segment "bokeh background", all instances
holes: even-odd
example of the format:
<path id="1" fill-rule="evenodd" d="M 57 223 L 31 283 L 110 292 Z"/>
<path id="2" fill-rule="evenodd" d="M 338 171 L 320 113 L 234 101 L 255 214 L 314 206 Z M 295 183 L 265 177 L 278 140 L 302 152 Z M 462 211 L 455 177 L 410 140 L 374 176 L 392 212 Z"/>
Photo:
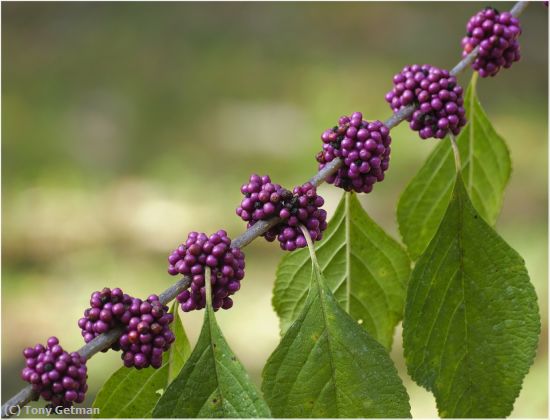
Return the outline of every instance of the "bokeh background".
<path id="1" fill-rule="evenodd" d="M 314 155 L 320 147 L 319 134 L 342 114 L 361 110 L 368 119 L 386 119 L 391 114 L 383 96 L 391 88 L 391 77 L 406 64 L 427 63 L 449 68 L 458 61 L 467 19 L 487 2 L 378 3 L 2 3 L 2 275 L 2 401 L 25 385 L 18 376 L 23 363 L 19 350 L 56 334 L 68 349 L 77 349 L 82 343 L 76 322 L 87 305 L 90 293 L 105 286 L 118 287 L 138 297 L 164 290 L 175 279 L 166 274 L 166 256 L 193 230 L 209 232 L 225 227 L 233 238 L 242 232 L 245 226 L 233 212 L 240 199 L 239 187 L 252 172 L 269 173 L 275 181 L 289 187 L 305 181 L 317 170 Z M 495 78 L 479 82 L 480 98 L 498 132 L 506 139 L 511 150 L 514 169 L 498 225 L 499 232 L 524 257 L 538 294 L 543 326 L 538 354 L 513 411 L 513 417 L 547 417 L 547 376 L 547 277 L 548 8 L 535 1 L 523 15 L 522 60 Z M 247 248 L 247 276 L 232 308 L 216 316 L 230 344 L 259 386 L 261 368 L 278 341 L 278 322 L 270 303 L 276 265 L 282 254 L 278 246 L 259 239 Z M 403 124 L 393 131 L 392 164 L 384 182 L 376 185 L 374 192 L 361 198 L 370 215 L 397 239 L 395 208 L 399 195 L 437 141 L 422 141 Z M 410 393 L 413 416 L 437 416 L 433 396 L 413 383 L 405 372 L 399 328 L 391 354 Z M 119 356 L 111 353 L 95 356 L 89 363 L 89 405 L 101 384 L 120 366 Z M 192 344 L 197 340 L 203 313 L 192 313 L 182 317 Z M 331 186 L 321 188 L 331 215 L 342 193 Z M 468 70 L 459 80 L 466 86 L 472 73 Z M 489 3 L 503 11 L 513 4 Z"/>

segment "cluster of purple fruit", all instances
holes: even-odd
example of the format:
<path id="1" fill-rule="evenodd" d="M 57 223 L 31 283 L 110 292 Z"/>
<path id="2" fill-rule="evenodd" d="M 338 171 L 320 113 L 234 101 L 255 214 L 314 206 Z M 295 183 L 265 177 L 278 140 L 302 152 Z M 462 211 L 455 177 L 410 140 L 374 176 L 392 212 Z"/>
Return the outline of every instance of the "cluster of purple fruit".
<path id="1" fill-rule="evenodd" d="M 423 139 L 434 137 L 442 139 L 450 132 L 457 136 L 466 123 L 465 112 L 463 105 L 463 88 L 457 84 L 456 77 L 451 75 L 448 71 L 429 65 L 405 66 L 401 72 L 394 76 L 393 80 L 394 88 L 386 94 L 385 98 L 395 112 L 406 106 L 415 105 L 416 109 L 411 116 L 406 120 L 410 122 L 410 128 L 419 132 L 419 136 Z"/>
<path id="2" fill-rule="evenodd" d="M 84 317 L 79 319 L 78 326 L 82 329 L 81 334 L 87 344 L 97 336 L 110 330 L 118 325 L 127 325 L 131 317 L 129 310 L 131 303 L 132 305 L 133 298 L 126 294 L 124 294 L 120 288 L 105 288 L 101 291 L 93 292 L 90 299 L 90 307 L 84 311 Z M 120 350 L 119 342 L 112 344 L 111 348 L 116 351 Z M 108 349 L 103 350 L 105 353 Z"/>
<path id="3" fill-rule="evenodd" d="M 327 182 L 345 190 L 368 193 L 372 191 L 374 183 L 384 180 L 384 173 L 389 167 L 391 137 L 388 128 L 380 121 L 369 122 L 364 120 L 361 112 L 355 112 L 350 117 L 344 116 L 339 119 L 338 125 L 323 132 L 321 136 L 323 143 L 323 150 L 317 154 L 316 158 L 319 163 L 319 170 L 336 158 L 342 158 L 343 164 L 336 173 L 327 178 Z"/>
<path id="4" fill-rule="evenodd" d="M 81 329 L 81 333 L 87 344 L 97 336 L 108 331 L 117 326 L 124 326 L 124 333 L 110 348 L 116 351 L 122 350 L 122 356 L 125 366 L 139 369 L 151 366 L 158 369 L 162 363 L 162 353 L 168 350 L 175 338 L 169 326 L 173 319 L 173 315 L 168 313 L 168 306 L 163 306 L 156 295 L 150 295 L 145 302 L 138 298 L 134 298 L 126 294 L 119 288 L 106 288 L 91 294 L 90 307 L 84 311 L 84 317 L 78 320 L 78 324 Z"/>
<path id="5" fill-rule="evenodd" d="M 304 226 L 307 230 L 312 241 L 318 241 L 322 239 L 323 231 L 327 228 L 327 224 L 326 220 L 327 214 L 325 210 L 320 208 L 324 203 L 324 199 L 316 193 L 316 189 L 311 183 L 307 182 L 301 186 L 296 186 L 293 190 L 292 198 L 283 201 L 279 216 L 284 220 L 278 225 L 279 231 L 277 238 L 282 249 L 288 251 L 293 251 L 298 248 L 302 248 L 307 246 L 307 242 L 301 229 L 300 225 Z"/>
<path id="6" fill-rule="evenodd" d="M 21 373 L 22 379 L 30 383 L 33 390 L 45 400 L 50 402 L 49 407 L 70 407 L 74 402 L 79 403 L 84 401 L 87 388 L 87 374 L 86 359 L 76 352 L 69 354 L 59 344 L 59 340 L 55 337 L 50 337 L 47 341 L 47 348 L 40 344 L 24 349 L 23 354 L 26 360 L 26 366 Z"/>
<path id="7" fill-rule="evenodd" d="M 172 275 L 183 274 L 192 278 L 190 288 L 180 293 L 177 297 L 183 311 L 187 312 L 206 307 L 205 266 L 211 267 L 212 305 L 214 310 L 232 308 L 233 300 L 229 297 L 240 289 L 240 282 L 244 277 L 244 270 L 245 266 L 244 253 L 238 248 L 231 248 L 231 241 L 225 230 L 220 230 L 209 237 L 203 233 L 193 232 L 189 233 L 187 240 L 168 256 L 169 265 L 168 272 Z"/>
<path id="8" fill-rule="evenodd" d="M 240 206 L 236 208 L 236 214 L 243 220 L 247 222 L 247 228 L 251 228 L 258 220 L 265 220 L 273 216 L 278 216 L 283 206 L 282 201 L 290 199 L 293 196 L 291 192 L 281 187 L 281 185 L 273 183 L 268 175 L 260 176 L 256 174 L 252 174 L 249 179 L 248 183 L 242 185 L 240 190 L 244 197 L 241 202 Z M 262 235 L 267 241 L 271 242 L 275 240 L 278 234 L 278 227 L 273 227 Z"/>
<path id="9" fill-rule="evenodd" d="M 488 7 L 473 16 L 467 24 L 467 36 L 462 39 L 463 56 L 467 55 L 479 45 L 479 50 L 476 58 L 472 64 L 472 68 L 477 71 L 481 77 L 495 76 L 502 67 L 509 68 L 512 64 L 520 59 L 520 49 L 518 39 L 521 33 L 519 21 L 508 12 L 499 13 L 496 9 Z"/>
<path id="10" fill-rule="evenodd" d="M 282 221 L 262 235 L 270 242 L 277 238 L 282 249 L 290 251 L 307 246 L 306 240 L 300 228 L 300 224 L 306 227 L 313 241 L 322 239 L 322 232 L 327 228 L 326 217 L 326 211 L 320 208 L 324 203 L 324 199 L 316 193 L 316 188 L 310 183 L 295 187 L 292 193 L 277 184 L 272 183 L 270 177 L 254 174 L 249 177 L 249 182 L 241 186 L 241 192 L 244 196 L 239 207 L 235 211 L 243 220 L 248 222 L 247 226 L 250 227 L 260 220 L 265 220 L 274 216 L 280 217 Z"/>
<path id="11" fill-rule="evenodd" d="M 83 338 L 87 342 L 116 327 L 125 327 L 119 340 L 110 347 L 122 351 L 124 366 L 140 369 L 150 366 L 160 368 L 163 352 L 167 351 L 175 338 L 169 327 L 174 317 L 155 295 L 149 296 L 146 301 L 124 294 L 120 288 L 106 288 L 91 295 L 90 306 L 78 322 Z M 327 226 L 326 211 L 320 208 L 325 203 L 311 183 L 298 186 L 291 192 L 272 182 L 269 176 L 254 175 L 241 188 L 244 197 L 236 212 L 250 227 L 258 221 L 278 216 L 283 220 L 263 235 L 269 241 L 279 240 L 281 249 L 291 251 L 308 245 L 300 226 L 305 226 L 313 241 L 321 240 Z M 245 267 L 244 254 L 240 249 L 231 247 L 231 240 L 225 231 L 220 230 L 209 237 L 203 233 L 191 232 L 186 241 L 170 254 L 168 272 L 172 275 L 183 274 L 192 278 L 191 286 L 176 297 L 184 312 L 204 308 L 206 304 L 205 267 L 211 267 L 212 303 L 214 310 L 232 308 L 233 302 L 230 296 L 239 290 Z M 393 77 L 393 88 L 385 98 L 395 112 L 412 105 L 416 108 L 408 119 L 411 129 L 418 131 L 421 138 L 443 138 L 450 133 L 457 135 L 466 123 L 462 89 L 450 72 L 428 65 L 411 65 Z M 320 170 L 335 158 L 341 158 L 344 165 L 326 181 L 347 191 L 370 192 L 376 182 L 382 181 L 389 164 L 391 139 L 388 128 L 380 121 L 364 121 L 361 112 L 339 118 L 338 125 L 322 133 L 323 149 L 316 156 Z M 20 376 L 32 385 L 32 389 L 54 407 L 69 407 L 75 402 L 82 403 L 88 387 L 86 361 L 79 353 L 65 352 L 56 337 L 49 337 L 46 348 L 39 344 L 22 351 L 27 363 Z M 472 16 L 467 25 L 467 36 L 462 39 L 463 57 L 480 47 L 472 66 L 482 77 L 495 76 L 502 67 L 507 68 L 520 59 L 518 38 L 521 33 L 519 20 L 507 12 L 501 13 L 492 8 L 487 8 Z"/>
<path id="12" fill-rule="evenodd" d="M 118 343 L 122 351 L 122 358 L 125 366 L 140 369 L 148 367 L 159 368 L 162 363 L 162 358 L 163 352 L 167 351 L 176 338 L 169 327 L 174 318 L 172 314 L 168 312 L 168 307 L 161 304 L 157 295 L 150 295 L 145 302 L 140 299 L 133 299 L 128 311 L 130 318 L 124 333 L 120 338 Z"/>

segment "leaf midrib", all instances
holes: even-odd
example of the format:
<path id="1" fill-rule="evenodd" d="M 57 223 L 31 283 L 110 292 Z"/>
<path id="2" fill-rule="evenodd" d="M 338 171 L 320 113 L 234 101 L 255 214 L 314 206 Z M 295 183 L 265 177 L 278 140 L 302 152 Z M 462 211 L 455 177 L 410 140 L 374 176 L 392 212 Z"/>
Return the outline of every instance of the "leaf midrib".
<path id="1" fill-rule="evenodd" d="M 468 158 L 471 163 L 469 169 L 469 176 L 467 188 L 468 192 L 471 193 L 471 189 L 473 185 L 474 165 L 473 166 L 474 150 L 474 123 L 473 118 L 470 122 L 469 133 L 469 154 Z M 477 74 L 475 71 L 471 81 L 471 85 L 469 91 L 468 103 L 468 107 L 470 115 L 474 114 L 473 105 L 474 107 L 474 98 L 477 78 Z"/>
<path id="2" fill-rule="evenodd" d="M 464 200 L 462 194 L 468 193 L 464 190 L 457 198 L 457 236 L 456 240 L 458 253 L 458 275 L 460 279 L 460 285 L 463 297 L 462 302 L 464 305 L 464 334 L 465 350 L 463 355 L 456 365 L 456 369 L 452 376 L 454 377 L 460 364 L 464 360 L 466 367 L 467 384 L 460 398 L 461 400 L 465 393 L 469 391 L 472 385 L 471 370 L 469 364 L 470 350 L 469 346 L 466 296 L 466 289 L 464 271 L 464 248 L 463 244 L 464 240 L 463 234 L 464 206 Z M 455 417 L 454 411 L 458 405 L 458 399 L 454 407 L 449 413 L 450 417 Z M 425 352 L 422 362 L 418 364 L 416 371 L 421 367 L 425 360 L 426 354 Z M 456 183 L 461 182 L 458 178 L 461 174 L 456 174 L 455 191 L 456 193 Z M 427 337 L 425 346 L 429 345 L 431 333 Z M 472 406 L 471 398 L 473 398 L 470 392 L 468 396 L 470 400 L 469 406 Z M 445 256 L 443 256 L 440 262 L 440 267 L 443 263 Z M 449 389 L 451 389 L 454 381 L 453 379 Z M 431 289 L 433 285 L 433 280 L 429 287 Z M 435 319 L 431 329 L 435 326 Z M 446 334 L 445 343 L 449 335 Z M 438 370 L 441 371 L 441 363 Z M 450 325 L 453 319 L 449 320 Z M 439 267 L 435 272 L 439 271 Z M 427 300 L 424 304 L 426 306 Z M 448 253 L 451 247 L 449 247 Z"/>
<path id="3" fill-rule="evenodd" d="M 208 330 L 209 335 L 210 347 L 211 352 L 214 363 L 214 370 L 216 386 L 219 395 L 220 401 L 221 412 L 223 413 L 224 417 L 226 417 L 225 412 L 224 403 L 223 403 L 225 399 L 222 392 L 220 385 L 219 375 L 217 363 L 218 363 L 214 349 L 215 349 L 215 344 L 212 332 L 215 321 L 216 323 L 214 316 L 211 312 L 210 306 L 207 306 L 206 311 L 206 316 L 208 316 L 209 324 L 209 332 Z"/>
<path id="4" fill-rule="evenodd" d="M 339 398 L 336 376 L 335 366 L 334 364 L 332 352 L 331 337 L 330 329 L 328 327 L 328 323 L 326 313 L 326 305 L 324 293 L 323 289 L 324 281 L 321 277 L 321 273 L 317 274 L 316 279 L 321 307 L 321 311 L 323 318 L 324 323 L 327 333 L 327 340 L 328 354 L 330 366 L 332 380 L 335 385 L 335 393 L 336 409 L 339 414 L 340 412 L 339 403 L 338 405 Z M 312 267 L 312 272 L 316 268 Z"/>
<path id="5" fill-rule="evenodd" d="M 468 384 L 464 392 L 467 392 L 470 388 L 472 383 L 469 359 L 470 350 L 469 348 L 468 327 L 467 312 L 466 291 L 464 271 L 464 250 L 463 245 L 464 239 L 463 235 L 464 231 L 463 220 L 464 222 L 464 200 L 462 194 L 467 192 L 465 191 L 459 195 L 458 204 L 458 234 L 459 268 L 460 268 L 459 273 L 461 282 L 461 286 L 463 295 L 464 309 L 465 342 L 466 352 L 465 359 Z M 460 172 L 459 172 L 457 174 L 457 182 L 463 182 L 458 178 L 462 176 Z M 469 394 L 469 406 L 472 406 L 471 394 Z M 453 415 L 459 400 L 457 400 L 457 404 L 453 409 Z M 474 77 L 474 84 L 475 82 L 475 76 Z"/>
<path id="6" fill-rule="evenodd" d="M 309 254 L 306 254 L 305 258 L 300 261 L 299 264 L 295 264 L 295 269 L 286 285 L 288 286 L 293 283 L 298 276 L 298 274 L 306 265 L 310 260 Z M 302 301 L 304 301 L 307 296 L 308 288 L 306 287 L 301 293 L 295 305 L 291 309 L 292 313 L 290 315 L 290 319 L 296 319 L 297 312 L 300 312 L 297 310 L 301 305 Z M 333 236 L 337 234 L 339 227 L 345 217 L 345 213 L 338 222 L 338 225 L 330 232 L 330 236 L 325 237 L 318 247 L 317 252 L 327 244 L 329 243 Z M 279 299 L 282 302 L 287 294 L 292 295 L 290 287 L 286 287 L 282 292 L 283 296 Z M 344 245 L 341 245 L 333 254 L 323 268 L 324 269 L 328 266 L 335 256 Z M 292 298 L 288 301 L 295 302 Z"/>
<path id="7" fill-rule="evenodd" d="M 242 391 L 246 392 L 247 391 L 241 382 L 229 368 L 225 366 L 220 362 L 218 360 L 215 353 L 215 342 L 213 332 L 214 330 L 218 330 L 217 324 L 214 316 L 210 308 L 208 308 L 209 327 L 210 349 L 214 363 L 214 370 L 216 386 L 216 389 L 219 395 L 221 411 L 224 417 L 228 417 L 228 413 L 226 413 L 225 404 L 226 403 L 233 408 L 237 414 L 239 410 L 233 405 L 231 401 L 225 398 L 223 394 L 220 378 L 219 367 L 225 369 L 233 378 L 236 384 L 238 384 Z M 251 399 L 251 406 L 256 415 L 259 416 L 259 412 L 254 399 Z"/>

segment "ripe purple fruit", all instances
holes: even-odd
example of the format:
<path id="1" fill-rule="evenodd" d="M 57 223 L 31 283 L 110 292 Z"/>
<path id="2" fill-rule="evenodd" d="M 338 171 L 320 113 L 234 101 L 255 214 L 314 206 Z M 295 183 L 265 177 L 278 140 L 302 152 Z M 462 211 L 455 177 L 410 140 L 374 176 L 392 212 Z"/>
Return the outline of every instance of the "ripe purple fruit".
<path id="1" fill-rule="evenodd" d="M 224 230 L 220 230 L 209 237 L 203 233 L 193 232 L 189 233 L 187 240 L 171 253 L 168 259 L 169 263 L 168 273 L 172 275 L 183 274 L 192 278 L 190 288 L 180 293 L 177 297 L 183 311 L 188 312 L 192 310 L 205 308 L 206 303 L 205 266 L 211 267 L 212 303 L 214 310 L 231 308 L 233 304 L 231 296 L 240 289 L 240 282 L 244 277 L 244 270 L 245 266 L 244 253 L 238 248 L 231 248 L 231 240 Z"/>
<path id="2" fill-rule="evenodd" d="M 457 79 L 446 70 L 429 65 L 413 65 L 404 67 L 402 71 L 394 76 L 393 80 L 394 88 L 386 94 L 385 98 L 394 112 L 398 111 L 402 108 L 413 104 L 417 108 L 407 119 L 410 124 L 410 128 L 419 132 L 419 136 L 424 139 L 433 137 L 442 139 L 450 133 L 458 135 L 462 127 L 466 124 L 465 111 L 463 104 L 463 88 L 457 84 Z"/>
<path id="3" fill-rule="evenodd" d="M 488 7 L 471 17 L 467 24 L 467 36 L 462 39 L 463 56 L 467 55 L 479 45 L 479 50 L 476 58 L 472 64 L 472 68 L 477 71 L 481 77 L 495 76 L 502 67 L 509 68 L 512 64 L 520 59 L 520 48 L 518 40 L 521 33 L 521 27 L 518 19 L 514 17 L 508 12 L 500 12 L 493 8 Z"/>
<path id="4" fill-rule="evenodd" d="M 293 251 L 298 248 L 302 248 L 307 246 L 306 240 L 300 227 L 301 224 L 307 229 L 312 240 L 317 241 L 322 240 L 323 232 L 327 226 L 326 218 L 327 214 L 325 210 L 320 208 L 324 203 L 324 199 L 316 193 L 316 188 L 309 182 L 294 188 L 292 196 L 283 199 L 281 208 L 279 215 L 283 220 L 278 226 L 278 238 L 282 250 Z"/>
<path id="5" fill-rule="evenodd" d="M 32 389 L 45 400 L 50 402 L 47 407 L 71 407 L 74 402 L 81 403 L 85 400 L 85 394 L 88 389 L 86 359 L 76 352 L 70 353 L 64 351 L 56 337 L 50 337 L 47 341 L 47 347 L 38 344 L 34 347 L 24 348 L 23 355 L 26 360 L 26 366 L 21 373 L 21 378 L 32 385 Z"/>
<path id="6" fill-rule="evenodd" d="M 245 196 L 236 210 L 236 214 L 243 220 L 247 222 L 247 228 L 252 227 L 258 220 L 265 220 L 273 216 L 279 215 L 283 205 L 282 202 L 284 198 L 292 195 L 289 191 L 281 187 L 281 185 L 273 183 L 268 175 L 260 176 L 256 174 L 252 174 L 249 179 L 249 183 L 241 185 L 241 193 Z M 274 241 L 279 232 L 279 228 L 275 227 L 270 229 L 262 235 L 266 240 L 270 242 Z"/>
<path id="7" fill-rule="evenodd" d="M 317 195 L 315 187 L 309 183 L 294 188 L 293 193 L 277 184 L 272 183 L 270 177 L 254 174 L 250 176 L 249 183 L 242 185 L 241 190 L 244 197 L 236 212 L 242 219 L 248 222 L 247 227 L 254 225 L 258 220 L 265 220 L 277 216 L 283 219 L 280 223 L 268 230 L 263 236 L 270 242 L 277 238 L 282 249 L 290 251 L 307 246 L 306 240 L 299 226 L 301 224 L 307 228 L 313 241 L 322 239 L 322 233 L 326 228 L 326 211 L 320 208 L 324 203 L 323 198 Z"/>
<path id="8" fill-rule="evenodd" d="M 139 369 L 150 366 L 157 368 L 162 365 L 162 353 L 168 349 L 175 338 L 168 325 L 173 321 L 173 315 L 168 313 L 168 307 L 162 305 L 156 295 L 151 295 L 146 301 L 124 294 L 120 288 L 111 289 L 105 288 L 101 291 L 92 293 L 90 301 L 90 308 L 85 310 L 84 317 L 77 322 L 82 331 L 82 335 L 87 342 L 117 326 L 125 326 L 123 335 L 110 348 L 114 350 L 122 350 L 122 356 L 125 366 Z M 64 369 L 61 360 L 59 368 Z"/>
<path id="9" fill-rule="evenodd" d="M 86 344 L 99 335 L 106 332 L 119 325 L 126 325 L 130 318 L 130 308 L 133 299 L 128 295 L 123 293 L 120 288 L 105 288 L 100 291 L 93 292 L 90 299 L 90 307 L 84 311 L 84 317 L 79 319 L 78 325 L 82 331 L 81 332 Z M 120 350 L 118 343 L 114 343 L 110 348 L 114 350 Z M 103 352 L 109 351 L 106 348 Z"/>
<path id="10" fill-rule="evenodd" d="M 343 116 L 338 120 L 338 125 L 326 130 L 321 136 L 323 143 L 323 150 L 317 154 L 316 158 L 319 163 L 319 169 L 323 168 L 326 164 L 336 158 L 342 158 L 344 164 L 337 172 L 328 178 L 327 182 L 345 190 L 368 193 L 372 191 L 374 183 L 384 180 L 384 173 L 389 167 L 391 137 L 388 128 L 380 121 L 370 122 L 363 120 L 361 112 L 356 112 L 349 116 Z"/>
<path id="11" fill-rule="evenodd" d="M 175 337 L 169 327 L 174 318 L 172 314 L 168 313 L 168 306 L 162 305 L 157 295 L 150 295 L 145 302 L 133 297 L 130 307 L 131 317 L 123 334 L 119 339 L 118 344 L 122 352 L 121 357 L 126 367 L 134 367 L 139 370 L 151 366 L 158 369 L 162 364 L 162 354 L 169 349 Z"/>

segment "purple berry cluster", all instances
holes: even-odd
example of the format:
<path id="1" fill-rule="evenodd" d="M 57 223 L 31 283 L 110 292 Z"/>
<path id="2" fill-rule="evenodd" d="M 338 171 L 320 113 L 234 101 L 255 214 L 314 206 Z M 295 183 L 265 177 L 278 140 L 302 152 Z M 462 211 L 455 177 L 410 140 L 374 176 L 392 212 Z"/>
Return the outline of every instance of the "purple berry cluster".
<path id="1" fill-rule="evenodd" d="M 254 174 L 249 177 L 249 182 L 241 186 L 241 192 L 244 196 L 239 207 L 235 211 L 243 220 L 248 222 L 247 226 L 250 227 L 260 220 L 265 220 L 271 217 L 277 216 L 284 220 L 269 230 L 263 235 L 270 243 L 277 238 L 282 249 L 290 251 L 307 246 L 306 240 L 299 226 L 304 225 L 308 230 L 313 241 L 322 240 L 322 233 L 326 228 L 326 211 L 320 208 L 324 203 L 323 197 L 317 195 L 315 187 L 309 183 L 294 188 L 293 193 L 277 184 L 272 183 L 270 177 Z"/>
<path id="2" fill-rule="evenodd" d="M 384 180 L 384 173 L 389 167 L 391 137 L 388 128 L 380 121 L 369 122 L 364 120 L 361 112 L 355 112 L 350 117 L 344 116 L 339 119 L 338 125 L 323 132 L 321 136 L 323 143 L 323 150 L 317 154 L 316 158 L 319 163 L 319 169 L 323 168 L 326 164 L 336 158 L 343 158 L 343 166 L 334 174 L 328 178 L 327 182 L 345 190 L 368 193 L 372 191 L 374 183 Z"/>
<path id="3" fill-rule="evenodd" d="M 264 220 L 279 214 L 283 206 L 283 200 L 291 198 L 293 193 L 283 188 L 278 184 L 272 183 L 269 176 L 260 176 L 256 174 L 252 174 L 249 179 L 249 183 L 241 185 L 241 193 L 245 196 L 236 210 L 236 214 L 243 220 L 247 222 L 247 227 L 250 227 L 260 220 Z M 270 229 L 262 235 L 267 241 L 271 242 L 275 240 L 279 232 L 278 226 Z"/>
<path id="4" fill-rule="evenodd" d="M 90 307 L 84 311 L 84 317 L 79 319 L 78 326 L 82 329 L 81 333 L 86 343 L 90 342 L 97 336 L 110 330 L 118 325 L 127 325 L 131 317 L 129 310 L 131 303 L 132 305 L 133 298 L 126 294 L 124 294 L 120 288 L 104 288 L 103 290 L 92 293 L 90 300 Z M 110 348 L 116 351 L 120 350 L 120 344 L 116 342 Z M 103 352 L 109 351 L 106 348 Z"/>
<path id="5" fill-rule="evenodd" d="M 313 241 L 318 241 L 322 239 L 323 233 L 327 226 L 326 218 L 327 214 L 325 210 L 320 208 L 324 203 L 324 199 L 316 193 L 316 188 L 309 182 L 299 186 L 295 187 L 291 198 L 283 200 L 281 209 L 278 215 L 284 220 L 278 225 L 279 231 L 277 238 L 282 249 L 288 251 L 293 251 L 298 248 L 302 248 L 307 246 L 307 242 L 300 227 L 302 224 L 308 231 L 310 236 Z"/>
<path id="6" fill-rule="evenodd" d="M 509 68 L 512 64 L 520 59 L 520 49 L 518 38 L 521 33 L 521 27 L 518 19 L 514 17 L 508 12 L 499 13 L 496 9 L 488 7 L 474 15 L 467 23 L 467 36 L 462 39 L 463 56 L 467 55 L 479 45 L 479 51 L 477 56 L 472 64 L 472 68 L 477 71 L 481 77 L 495 76 L 502 67 Z"/>
<path id="7" fill-rule="evenodd" d="M 124 294 L 120 288 L 106 288 L 91 294 L 90 307 L 84 311 L 84 317 L 78 320 L 78 324 L 85 342 L 89 342 L 99 335 L 108 331 L 117 326 L 125 326 L 123 335 L 110 348 L 116 351 L 122 350 L 122 358 L 126 367 L 135 367 L 139 369 L 151 366 L 158 369 L 162 363 L 162 353 L 168 350 L 175 338 L 169 327 L 174 315 L 168 313 L 168 306 L 163 306 L 156 295 L 151 295 L 145 302 L 140 299 Z"/>
<path id="8" fill-rule="evenodd" d="M 465 111 L 463 104 L 463 88 L 457 84 L 456 78 L 447 71 L 430 65 L 413 65 L 404 67 L 402 71 L 393 78 L 394 89 L 387 93 L 385 98 L 395 112 L 413 103 L 417 108 L 408 119 L 411 129 L 419 132 L 419 136 L 423 139 L 434 137 L 442 139 L 450 133 L 458 135 L 462 127 L 466 124 Z"/>
<path id="9" fill-rule="evenodd" d="M 21 373 L 22 379 L 32 385 L 32 389 L 45 400 L 51 402 L 50 407 L 70 407 L 74 402 L 79 403 L 84 401 L 87 388 L 87 374 L 86 359 L 76 352 L 70 353 L 64 351 L 56 337 L 50 337 L 47 341 L 47 348 L 40 344 L 24 349 L 23 354 L 26 360 L 26 366 Z"/>
<path id="10" fill-rule="evenodd" d="M 169 327 L 174 318 L 172 314 L 168 312 L 168 307 L 161 304 L 157 295 L 150 295 L 145 302 L 140 299 L 133 299 L 131 304 L 127 312 L 130 317 L 126 330 L 119 340 L 119 345 L 122 351 L 122 358 L 125 366 L 140 369 L 148 367 L 159 368 L 162 363 L 162 354 L 169 349 L 171 344 L 176 339 Z"/>
<path id="11" fill-rule="evenodd" d="M 205 266 L 211 267 L 212 305 L 215 311 L 219 309 L 230 309 L 234 301 L 229 297 L 240 289 L 240 282 L 244 277 L 244 270 L 245 266 L 244 253 L 238 248 L 231 248 L 231 241 L 225 230 L 220 230 L 209 237 L 203 233 L 193 232 L 189 233 L 187 240 L 171 253 L 168 259 L 169 263 L 168 273 L 172 275 L 183 274 L 192 278 L 190 288 L 180 293 L 177 298 L 184 312 L 201 309 L 206 307 Z"/>

